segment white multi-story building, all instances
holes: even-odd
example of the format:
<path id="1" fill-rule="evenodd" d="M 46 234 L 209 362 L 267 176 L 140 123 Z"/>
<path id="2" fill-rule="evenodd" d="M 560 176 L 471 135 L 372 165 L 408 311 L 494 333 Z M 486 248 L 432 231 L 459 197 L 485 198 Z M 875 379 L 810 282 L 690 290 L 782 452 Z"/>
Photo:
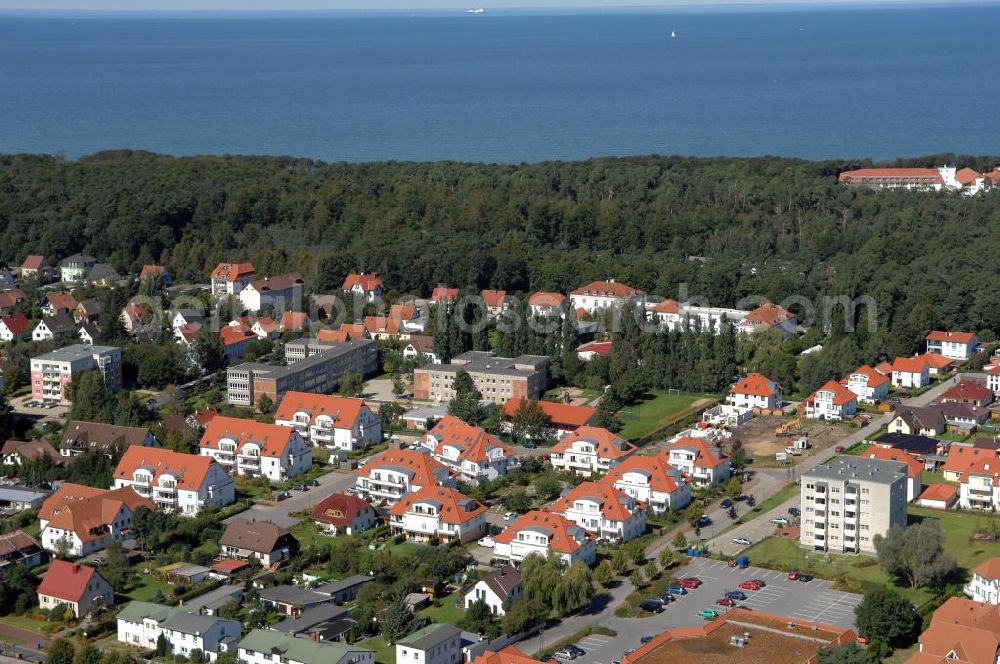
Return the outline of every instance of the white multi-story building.
<path id="1" fill-rule="evenodd" d="M 946 358 L 957 360 L 967 360 L 975 353 L 978 345 L 977 334 L 966 332 L 933 331 L 926 336 L 926 352 L 940 355 Z"/>
<path id="2" fill-rule="evenodd" d="M 342 285 L 342 290 L 347 291 L 364 298 L 367 302 L 372 302 L 382 294 L 384 286 L 382 281 L 379 275 L 374 273 L 351 273 L 345 279 Z"/>
<path id="3" fill-rule="evenodd" d="M 1000 605 L 1000 557 L 993 557 L 982 563 L 974 569 L 972 578 L 964 587 L 965 594 L 974 601 L 994 605 Z"/>
<path id="4" fill-rule="evenodd" d="M 627 542 L 644 534 L 646 525 L 646 508 L 644 504 L 608 483 L 583 482 L 563 496 L 550 507 L 551 511 L 562 515 L 600 538 L 612 541 Z"/>
<path id="5" fill-rule="evenodd" d="M 241 664 L 374 664 L 374 652 L 339 642 L 315 640 L 305 637 L 289 636 L 276 630 L 264 629 L 254 629 L 238 643 L 238 659 Z"/>
<path id="6" fill-rule="evenodd" d="M 606 473 L 613 467 L 632 455 L 637 450 L 636 446 L 604 428 L 588 426 L 582 426 L 559 441 L 550 449 L 550 461 L 554 468 L 582 475 L 590 475 L 594 473 Z"/>
<path id="7" fill-rule="evenodd" d="M 362 400 L 336 396 L 291 391 L 286 393 L 275 412 L 275 424 L 294 428 L 306 440 L 314 445 L 346 451 L 356 451 L 381 442 L 382 438 L 381 421 Z"/>
<path id="8" fill-rule="evenodd" d="M 573 310 L 583 310 L 588 313 L 592 313 L 600 309 L 610 309 L 641 298 L 645 295 L 644 291 L 619 283 L 614 280 L 592 282 L 570 293 L 570 303 Z"/>
<path id="9" fill-rule="evenodd" d="M 987 388 L 993 391 L 994 395 L 1000 395 L 1000 364 L 999 364 L 986 370 L 986 384 Z"/>
<path id="10" fill-rule="evenodd" d="M 426 487 L 440 486 L 455 487 L 456 481 L 454 473 L 437 461 L 425 450 L 388 450 L 375 456 L 361 468 L 355 471 L 357 476 L 356 487 L 361 496 L 373 502 L 383 501 L 392 506 L 406 495 Z"/>
<path id="11" fill-rule="evenodd" d="M 133 601 L 126 605 L 117 616 L 117 641 L 145 650 L 156 649 L 158 638 L 162 635 L 174 654 L 189 657 L 194 650 L 200 650 L 210 662 L 214 662 L 219 654 L 235 647 L 241 635 L 241 625 L 238 621 L 203 614 L 181 606 L 169 606 L 148 602 Z"/>
<path id="12" fill-rule="evenodd" d="M 489 526 L 486 520 L 487 509 L 483 504 L 448 487 L 429 486 L 404 497 L 389 510 L 389 523 L 394 534 L 402 534 L 413 540 L 424 542 L 435 538 L 445 542 L 456 541 L 464 543 L 478 539 L 487 533 Z"/>
<path id="13" fill-rule="evenodd" d="M 772 330 L 777 331 L 782 339 L 787 339 L 795 334 L 798 323 L 796 316 L 792 314 L 780 306 L 772 303 L 766 303 L 746 314 L 737 326 L 737 330 L 742 333 L 752 333 Z"/>
<path id="14" fill-rule="evenodd" d="M 241 476 L 263 477 L 275 482 L 283 482 L 306 473 L 312 466 L 311 450 L 297 430 L 291 428 L 239 418 L 216 416 L 208 424 L 199 445 L 201 455 L 212 458 L 227 470 Z"/>
<path id="15" fill-rule="evenodd" d="M 711 332 L 717 334 L 723 330 L 726 322 L 736 326 L 746 317 L 749 312 L 741 310 L 717 307 L 697 306 L 669 299 L 655 304 L 647 304 L 648 315 L 663 328 L 672 331 L 690 329 Z"/>
<path id="16" fill-rule="evenodd" d="M 889 388 L 890 378 L 867 364 L 860 367 L 842 379 L 841 383 L 857 396 L 858 401 L 865 403 L 874 403 L 887 397 Z"/>
<path id="17" fill-rule="evenodd" d="M 926 360 L 920 357 L 907 358 L 903 357 L 896 357 L 892 365 L 892 372 L 891 381 L 894 386 L 902 388 L 921 388 L 930 384 L 930 368 Z"/>
<path id="18" fill-rule="evenodd" d="M 695 484 L 700 486 L 713 485 L 728 479 L 730 475 L 730 458 L 719 447 L 703 439 L 684 436 L 666 446 L 662 453 L 667 464 L 679 470 L 693 479 Z"/>
<path id="19" fill-rule="evenodd" d="M 240 301 L 245 309 L 253 313 L 269 307 L 278 310 L 290 310 L 295 305 L 300 304 L 303 296 L 304 281 L 299 273 L 290 273 L 282 275 L 250 281 L 239 294 Z"/>
<path id="20" fill-rule="evenodd" d="M 429 450 L 435 459 L 457 473 L 463 481 L 475 484 L 481 481 L 490 481 L 505 475 L 519 463 L 514 451 L 502 443 L 496 437 L 477 427 L 472 426 L 453 416 L 447 415 L 420 439 L 420 445 Z"/>
<path id="21" fill-rule="evenodd" d="M 71 401 L 68 387 L 74 377 L 87 370 L 96 370 L 103 376 L 106 387 L 112 392 L 118 391 L 122 385 L 121 351 L 118 347 L 78 344 L 69 346 L 32 358 L 30 362 L 32 398 L 39 401 L 69 405 Z"/>
<path id="22" fill-rule="evenodd" d="M 245 263 L 219 263 L 210 276 L 213 297 L 222 298 L 229 296 L 239 296 L 244 288 L 253 280 L 256 274 L 253 264 L 249 262 Z"/>
<path id="23" fill-rule="evenodd" d="M 132 446 L 126 450 L 114 472 L 114 488 L 131 487 L 141 496 L 149 498 L 163 511 L 177 512 L 183 515 L 194 515 L 205 509 L 223 507 L 235 502 L 235 490 L 233 478 L 217 463 L 210 457 L 175 452 L 169 449 Z"/>
<path id="24" fill-rule="evenodd" d="M 815 551 L 875 554 L 874 535 L 885 536 L 892 527 L 906 525 L 907 485 L 907 469 L 904 463 L 869 458 L 841 457 L 826 464 L 819 465 L 803 474 L 801 481 L 801 546 Z"/>
<path id="25" fill-rule="evenodd" d="M 944 479 L 960 482 L 959 505 L 962 509 L 981 509 L 989 511 L 1000 510 L 1000 484 L 997 480 L 997 474 L 1000 470 L 1000 457 L 996 450 L 958 445 L 952 444 L 948 451 L 948 457 L 942 468 Z"/>
<path id="26" fill-rule="evenodd" d="M 766 409 L 770 410 L 780 408 L 783 400 L 783 389 L 779 384 L 758 373 L 751 373 L 732 386 L 726 400 L 730 404 L 739 408 L 756 409 Z"/>
<path id="27" fill-rule="evenodd" d="M 396 664 L 462 664 L 464 660 L 464 654 L 462 648 L 462 632 L 459 628 L 449 624 L 438 623 L 428 625 L 408 636 L 396 644 Z"/>
<path id="28" fill-rule="evenodd" d="M 664 455 L 656 456 L 647 456 L 633 455 L 609 470 L 603 481 L 609 482 L 617 489 L 646 504 L 653 513 L 661 513 L 668 510 L 681 510 L 691 502 L 692 492 L 690 483 L 684 479 L 681 471 L 669 465 Z"/>
<path id="29" fill-rule="evenodd" d="M 104 549 L 112 542 L 127 539 L 134 511 L 141 506 L 155 510 L 154 504 L 131 489 L 108 490 L 64 482 L 59 486 L 58 490 L 45 500 L 39 512 L 41 547 L 53 553 L 65 552 L 73 556 L 85 556 Z"/>
<path id="30" fill-rule="evenodd" d="M 596 562 L 596 537 L 562 515 L 537 510 L 528 512 L 495 537 L 494 558 L 518 565 L 531 554 L 535 554 L 546 557 L 551 550 L 569 566 L 580 560 L 589 566 Z"/>
<path id="31" fill-rule="evenodd" d="M 807 397 L 805 401 L 805 417 L 812 419 L 835 421 L 841 421 L 854 415 L 857 410 L 857 396 L 854 392 L 838 382 L 831 380 Z"/>

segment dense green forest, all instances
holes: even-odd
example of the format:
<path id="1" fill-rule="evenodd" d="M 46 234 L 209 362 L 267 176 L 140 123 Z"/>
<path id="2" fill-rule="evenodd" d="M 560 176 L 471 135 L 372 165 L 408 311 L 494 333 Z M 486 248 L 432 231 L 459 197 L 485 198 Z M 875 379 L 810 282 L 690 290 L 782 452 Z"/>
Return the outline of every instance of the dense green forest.
<path id="1" fill-rule="evenodd" d="M 0 156 L 0 259 L 17 266 L 27 253 L 41 253 L 53 261 L 77 251 L 85 251 L 123 271 L 136 271 L 144 263 L 165 263 L 180 280 L 202 280 L 219 260 L 252 260 L 261 274 L 300 270 L 316 292 L 335 290 L 348 271 L 365 269 L 381 273 L 390 291 L 426 295 L 439 283 L 463 287 L 569 291 L 593 279 L 612 277 L 665 297 L 678 297 L 680 284 L 717 306 L 730 306 L 751 293 L 779 301 L 787 296 L 870 295 L 878 301 L 881 323 L 894 327 L 920 304 L 934 325 L 1000 331 L 1000 312 L 990 279 L 1000 272 L 1000 190 L 974 197 L 918 192 L 852 190 L 836 184 L 838 171 L 867 164 L 767 158 L 754 159 L 650 157 L 513 165 L 438 163 L 331 164 L 292 158 L 222 157 L 176 158 L 137 152 L 108 152 L 74 161 L 45 156 Z M 898 165 L 932 165 L 948 162 L 987 170 L 1000 160 L 939 155 Z"/>

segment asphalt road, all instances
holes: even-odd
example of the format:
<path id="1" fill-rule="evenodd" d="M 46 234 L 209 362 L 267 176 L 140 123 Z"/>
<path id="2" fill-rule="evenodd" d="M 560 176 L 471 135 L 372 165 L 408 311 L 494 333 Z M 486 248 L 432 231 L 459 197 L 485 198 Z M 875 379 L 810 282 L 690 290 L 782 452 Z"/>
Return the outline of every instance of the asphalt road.
<path id="1" fill-rule="evenodd" d="M 310 510 L 319 501 L 333 493 L 342 492 L 355 483 L 355 477 L 352 471 L 345 469 L 340 469 L 318 477 L 319 486 L 311 488 L 303 492 L 293 490 L 289 491 L 291 498 L 272 504 L 258 503 L 249 509 L 227 519 L 223 522 L 230 523 L 236 520 L 245 519 L 261 521 L 271 521 L 277 525 L 288 529 L 300 521 L 290 514 L 305 510 Z"/>

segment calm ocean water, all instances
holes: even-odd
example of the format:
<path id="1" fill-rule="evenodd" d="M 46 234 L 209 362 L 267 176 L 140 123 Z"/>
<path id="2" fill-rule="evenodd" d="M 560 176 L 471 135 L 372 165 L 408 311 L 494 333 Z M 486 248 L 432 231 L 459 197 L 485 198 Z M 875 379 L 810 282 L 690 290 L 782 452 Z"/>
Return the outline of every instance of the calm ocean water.
<path id="1" fill-rule="evenodd" d="M 1000 154 L 1000 136 L 995 119 L 1000 103 L 1000 76 L 993 70 L 1000 38 L 1000 5 L 978 7 L 689 13 L 517 14 L 254 16 L 249 17 L 39 16 L 0 15 L 0 152 L 62 152 L 71 157 L 122 146 L 175 154 L 237 153 L 294 155 L 333 160 L 404 160 L 531 161 L 628 154 L 763 155 L 894 158 L 945 151 Z"/>

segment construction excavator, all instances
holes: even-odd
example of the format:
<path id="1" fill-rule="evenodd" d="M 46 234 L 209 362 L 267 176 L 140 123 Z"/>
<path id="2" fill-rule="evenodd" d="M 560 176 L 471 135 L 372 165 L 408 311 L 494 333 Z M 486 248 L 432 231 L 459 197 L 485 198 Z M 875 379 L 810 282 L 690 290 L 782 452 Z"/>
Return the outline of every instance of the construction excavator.
<path id="1" fill-rule="evenodd" d="M 796 418 L 785 423 L 775 429 L 775 435 L 779 437 L 785 437 L 793 435 L 801 428 L 801 418 Z"/>

